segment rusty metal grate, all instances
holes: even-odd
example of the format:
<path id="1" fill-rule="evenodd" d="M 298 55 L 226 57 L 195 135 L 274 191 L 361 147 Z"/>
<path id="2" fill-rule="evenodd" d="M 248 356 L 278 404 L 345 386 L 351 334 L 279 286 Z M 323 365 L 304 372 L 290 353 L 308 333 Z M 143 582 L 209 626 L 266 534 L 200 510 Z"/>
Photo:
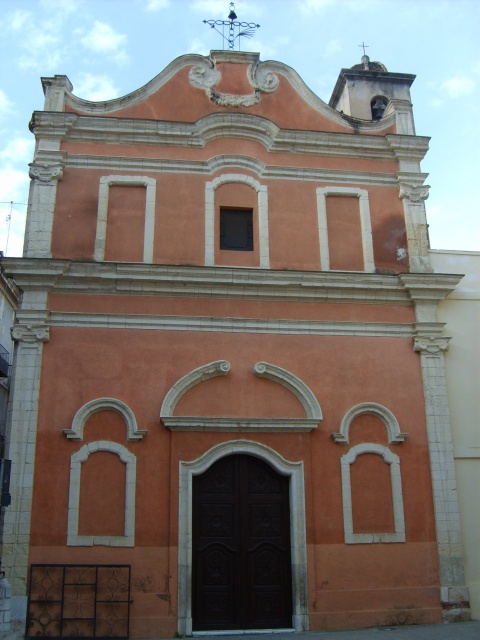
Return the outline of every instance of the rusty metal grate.
<path id="1" fill-rule="evenodd" d="M 127 639 L 129 635 L 130 601 L 130 565 L 57 565 L 35 564 L 30 567 L 30 576 L 26 638 L 40 637 L 57 638 L 110 638 Z"/>

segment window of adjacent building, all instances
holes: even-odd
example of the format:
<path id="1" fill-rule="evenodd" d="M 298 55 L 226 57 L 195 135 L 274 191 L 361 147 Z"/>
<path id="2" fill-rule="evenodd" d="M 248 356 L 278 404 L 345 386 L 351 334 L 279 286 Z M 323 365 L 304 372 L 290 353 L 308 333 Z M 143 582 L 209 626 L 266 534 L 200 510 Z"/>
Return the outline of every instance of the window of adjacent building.
<path id="1" fill-rule="evenodd" d="M 234 209 L 221 207 L 220 210 L 220 249 L 232 251 L 253 251 L 253 209 Z"/>

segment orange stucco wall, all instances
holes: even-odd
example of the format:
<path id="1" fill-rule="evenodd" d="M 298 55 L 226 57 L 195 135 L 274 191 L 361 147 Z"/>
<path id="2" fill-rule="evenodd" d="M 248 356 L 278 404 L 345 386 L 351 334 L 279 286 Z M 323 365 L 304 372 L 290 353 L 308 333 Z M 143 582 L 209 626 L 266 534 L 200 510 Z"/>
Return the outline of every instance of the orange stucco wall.
<path id="1" fill-rule="evenodd" d="M 409 339 L 340 337 L 286 336 L 200 332 L 140 331 L 54 328 L 44 350 L 34 499 L 31 560 L 35 562 L 62 561 L 114 562 L 127 561 L 132 564 L 133 580 L 132 634 L 146 633 L 145 618 L 153 614 L 153 602 L 157 625 L 172 632 L 177 583 L 176 542 L 178 531 L 178 461 L 195 459 L 217 443 L 237 438 L 238 434 L 206 433 L 171 433 L 160 423 L 159 412 L 164 396 L 177 379 L 194 367 L 226 357 L 233 365 L 229 374 L 200 384 L 183 397 L 178 406 L 178 415 L 268 416 L 299 417 L 305 413 L 291 393 L 269 380 L 257 379 L 252 373 L 252 365 L 261 358 L 299 374 L 318 398 L 325 418 L 318 429 L 309 433 L 293 434 L 242 433 L 241 437 L 264 443 L 291 461 L 304 460 L 306 489 L 307 539 L 310 551 L 309 578 L 313 628 L 343 626 L 338 611 L 341 591 L 344 608 L 362 609 L 355 594 L 372 580 L 369 609 L 385 608 L 394 590 L 397 606 L 407 607 L 413 597 L 417 606 L 437 611 L 431 600 L 437 584 L 435 540 L 428 457 L 418 355 L 412 351 Z M 121 421 L 101 418 L 86 424 L 84 442 L 110 438 L 126 446 L 137 458 L 136 549 L 65 548 L 70 457 L 81 445 L 63 436 L 79 406 L 96 397 L 116 397 L 133 409 L 139 426 L 149 431 L 144 441 L 128 442 Z M 346 449 L 332 441 L 330 433 L 337 431 L 341 418 L 351 406 L 369 400 L 385 405 L 392 411 L 410 438 L 394 450 L 401 457 L 407 544 L 344 546 L 340 474 L 340 458 Z M 361 420 L 352 427 L 352 441 L 370 441 L 387 444 L 385 428 Z M 363 488 L 360 473 L 356 493 L 372 487 L 369 479 Z M 371 563 L 379 569 L 373 582 Z"/>

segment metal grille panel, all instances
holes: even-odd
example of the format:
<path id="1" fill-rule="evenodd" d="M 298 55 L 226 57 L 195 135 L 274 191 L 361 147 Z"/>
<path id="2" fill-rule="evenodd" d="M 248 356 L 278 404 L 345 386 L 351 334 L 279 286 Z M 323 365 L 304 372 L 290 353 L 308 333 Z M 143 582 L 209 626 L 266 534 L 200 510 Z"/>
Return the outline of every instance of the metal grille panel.
<path id="1" fill-rule="evenodd" d="M 130 565 L 55 565 L 35 564 L 30 567 L 30 578 L 26 637 L 71 638 L 114 638 L 125 639 L 129 637 L 130 601 Z"/>

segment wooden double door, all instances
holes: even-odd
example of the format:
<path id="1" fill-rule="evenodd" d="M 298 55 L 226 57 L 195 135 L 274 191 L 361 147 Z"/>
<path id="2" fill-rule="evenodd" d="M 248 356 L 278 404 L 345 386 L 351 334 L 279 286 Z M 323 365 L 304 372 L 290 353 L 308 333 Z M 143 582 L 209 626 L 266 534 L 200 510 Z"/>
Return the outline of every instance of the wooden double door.
<path id="1" fill-rule="evenodd" d="M 247 455 L 233 455 L 220 459 L 203 474 L 193 479 L 193 576 L 192 585 L 193 631 L 286 628 L 292 627 L 292 601 L 290 535 L 289 478 L 281 475 L 260 459 Z"/>

